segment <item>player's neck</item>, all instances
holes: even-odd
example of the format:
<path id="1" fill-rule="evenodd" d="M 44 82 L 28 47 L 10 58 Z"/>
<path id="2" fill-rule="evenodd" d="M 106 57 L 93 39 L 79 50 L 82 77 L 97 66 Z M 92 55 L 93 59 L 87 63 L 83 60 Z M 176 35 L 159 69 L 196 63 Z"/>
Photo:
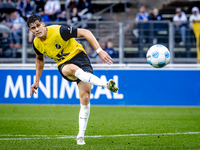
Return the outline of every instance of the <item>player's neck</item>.
<path id="1" fill-rule="evenodd" d="M 47 28 L 45 28 L 45 32 L 44 35 L 39 39 L 43 42 L 46 40 L 47 36 Z"/>

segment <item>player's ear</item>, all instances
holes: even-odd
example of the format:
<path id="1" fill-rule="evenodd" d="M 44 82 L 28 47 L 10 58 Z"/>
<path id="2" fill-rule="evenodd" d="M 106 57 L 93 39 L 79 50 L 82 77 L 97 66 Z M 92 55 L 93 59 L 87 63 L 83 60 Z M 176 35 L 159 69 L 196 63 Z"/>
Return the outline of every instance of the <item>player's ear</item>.
<path id="1" fill-rule="evenodd" d="M 45 28 L 45 23 L 43 22 L 42 23 L 42 24 Z"/>

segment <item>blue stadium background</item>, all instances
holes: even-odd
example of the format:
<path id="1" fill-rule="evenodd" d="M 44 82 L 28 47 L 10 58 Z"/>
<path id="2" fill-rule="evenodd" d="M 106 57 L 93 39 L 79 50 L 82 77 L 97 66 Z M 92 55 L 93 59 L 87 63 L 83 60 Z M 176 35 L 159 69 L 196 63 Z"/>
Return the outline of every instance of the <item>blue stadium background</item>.
<path id="1" fill-rule="evenodd" d="M 95 70 L 94 73 L 99 77 L 106 79 L 114 78 L 116 80 L 119 87 L 119 92 L 116 94 L 102 88 L 98 88 L 94 86 L 91 92 L 91 104 L 96 105 L 155 105 L 178 106 L 200 106 L 200 70 L 128 70 Z M 76 93 L 76 88 L 72 84 L 68 82 L 67 86 L 61 88 L 62 84 L 62 78 L 57 70 L 44 70 L 41 78 L 41 82 L 43 85 L 43 92 L 41 89 L 41 83 L 38 92 L 38 97 L 29 97 L 30 84 L 32 84 L 35 73 L 35 70 L 29 70 L 31 69 L 23 70 L 13 70 L 1 69 L 0 80 L 1 78 L 0 89 L 0 103 L 28 104 L 79 104 L 79 100 Z M 44 92 L 46 88 L 47 93 Z M 48 96 L 46 95 L 48 92 Z M 57 88 L 53 87 L 56 86 Z"/>

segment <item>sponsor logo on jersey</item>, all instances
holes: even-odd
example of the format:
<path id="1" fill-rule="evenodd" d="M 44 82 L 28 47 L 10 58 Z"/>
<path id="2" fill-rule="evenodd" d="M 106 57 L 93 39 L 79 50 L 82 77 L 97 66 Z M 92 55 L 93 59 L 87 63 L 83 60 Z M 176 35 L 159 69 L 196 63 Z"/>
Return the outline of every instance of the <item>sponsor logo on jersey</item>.
<path id="1" fill-rule="evenodd" d="M 67 29 L 71 32 L 69 33 L 72 34 L 72 27 L 71 27 Z"/>
<path id="2" fill-rule="evenodd" d="M 60 49 L 62 47 L 58 44 L 55 45 L 57 49 Z"/>

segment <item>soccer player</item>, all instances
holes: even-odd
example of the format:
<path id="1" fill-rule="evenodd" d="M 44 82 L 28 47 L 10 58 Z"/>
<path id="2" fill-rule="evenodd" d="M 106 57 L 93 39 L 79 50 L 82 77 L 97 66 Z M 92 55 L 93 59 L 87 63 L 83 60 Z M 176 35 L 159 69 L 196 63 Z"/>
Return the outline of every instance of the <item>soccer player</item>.
<path id="1" fill-rule="evenodd" d="M 90 99 L 91 85 L 94 85 L 106 88 L 113 92 L 117 92 L 118 88 L 115 83 L 112 79 L 107 82 L 102 80 L 93 74 L 93 69 L 84 49 L 83 49 L 82 45 L 77 42 L 74 38 L 85 37 L 90 43 L 97 52 L 103 61 L 108 64 L 112 64 L 113 60 L 100 46 L 93 34 L 89 30 L 64 26 L 57 25 L 53 25 L 46 27 L 44 23 L 39 16 L 34 14 L 28 18 L 27 23 L 30 30 L 36 37 L 33 42 L 33 46 L 36 53 L 36 79 L 34 83 L 31 87 L 30 95 L 32 96 L 36 91 L 39 86 L 39 81 L 43 70 L 44 64 L 44 55 L 49 57 L 56 61 L 58 69 L 63 78 L 71 82 L 77 82 L 79 90 L 80 103 L 79 124 L 79 132 L 76 139 L 78 145 L 84 145 L 84 135 L 86 128 L 90 112 Z"/>

